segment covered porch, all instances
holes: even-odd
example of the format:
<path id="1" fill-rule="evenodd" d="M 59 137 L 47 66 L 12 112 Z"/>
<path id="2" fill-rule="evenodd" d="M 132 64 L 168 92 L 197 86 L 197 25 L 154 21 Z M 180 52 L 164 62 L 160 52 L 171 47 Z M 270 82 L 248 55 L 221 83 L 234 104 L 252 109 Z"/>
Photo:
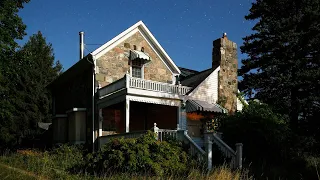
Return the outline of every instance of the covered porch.
<path id="1" fill-rule="evenodd" d="M 101 114 L 100 118 L 101 122 L 101 136 L 113 135 L 114 134 L 133 132 L 140 131 L 149 130 L 153 127 L 155 122 L 161 127 L 165 129 L 177 129 L 179 122 L 179 106 L 172 106 L 157 104 L 148 103 L 133 101 L 128 101 L 129 112 L 126 111 L 126 102 L 123 101 L 118 103 L 101 109 Z M 126 123 L 127 112 L 128 116 L 129 124 Z"/>
<path id="2" fill-rule="evenodd" d="M 161 128 L 171 130 L 178 129 L 181 125 L 181 105 L 185 94 L 192 88 L 184 86 L 147 80 L 139 78 L 133 78 L 127 73 L 123 78 L 102 88 L 98 92 L 99 98 L 97 102 L 97 107 L 99 111 L 99 128 L 98 137 L 107 136 L 124 133 L 128 133 L 139 132 L 149 130 L 157 123 Z"/>

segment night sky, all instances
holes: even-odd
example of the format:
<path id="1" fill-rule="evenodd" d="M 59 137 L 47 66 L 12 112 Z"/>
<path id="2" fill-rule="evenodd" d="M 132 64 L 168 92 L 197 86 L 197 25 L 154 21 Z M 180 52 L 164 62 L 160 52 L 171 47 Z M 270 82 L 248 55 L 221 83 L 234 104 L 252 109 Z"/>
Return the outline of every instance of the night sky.
<path id="1" fill-rule="evenodd" d="M 86 45 L 85 54 L 89 53 L 108 41 L 140 20 L 142 20 L 169 55 L 178 66 L 199 70 L 203 70 L 211 67 L 212 40 L 222 37 L 223 32 L 227 33 L 229 39 L 238 44 L 238 56 L 239 62 L 246 56 L 241 54 L 239 47 L 243 42 L 242 37 L 250 34 L 253 23 L 244 19 L 244 17 L 249 11 L 253 0 L 141 0 L 32 0 L 19 13 L 27 27 L 27 35 L 24 40 L 18 43 L 23 44 L 28 38 L 28 36 L 33 34 L 40 30 L 46 38 L 48 42 L 52 43 L 56 59 L 60 60 L 66 70 L 79 60 L 79 31 L 85 31 L 85 44 L 97 44 L 95 45 Z"/>

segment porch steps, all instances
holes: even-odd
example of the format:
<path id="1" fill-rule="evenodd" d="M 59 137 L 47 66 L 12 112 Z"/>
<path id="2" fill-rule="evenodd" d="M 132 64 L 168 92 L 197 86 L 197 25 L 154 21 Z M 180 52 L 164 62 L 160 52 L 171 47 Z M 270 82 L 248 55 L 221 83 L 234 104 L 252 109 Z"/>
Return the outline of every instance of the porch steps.
<path id="1" fill-rule="evenodd" d="M 191 139 L 200 147 L 201 147 L 203 150 L 205 146 L 204 141 L 201 137 L 192 137 Z"/>

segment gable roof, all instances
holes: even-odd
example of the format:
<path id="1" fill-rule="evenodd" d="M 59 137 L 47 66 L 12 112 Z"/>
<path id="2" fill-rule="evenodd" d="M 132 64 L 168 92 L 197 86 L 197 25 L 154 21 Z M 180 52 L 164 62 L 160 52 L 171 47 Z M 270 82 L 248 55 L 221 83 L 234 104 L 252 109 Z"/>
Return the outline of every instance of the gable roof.
<path id="1" fill-rule="evenodd" d="M 180 83 L 185 86 L 188 86 L 193 88 L 186 94 L 188 95 L 194 91 L 202 82 L 215 71 L 218 70 L 218 71 L 220 70 L 220 66 L 216 66 L 211 68 L 210 68 L 197 73 L 191 74 L 183 78 Z M 190 71 L 194 71 L 196 70 L 192 70 Z M 190 70 L 189 68 L 188 70 Z"/>
<path id="2" fill-rule="evenodd" d="M 182 77 L 180 78 L 184 78 L 190 75 L 192 75 L 198 73 L 199 73 L 199 71 L 185 68 L 181 67 L 177 67 L 179 68 L 181 72 L 180 76 Z"/>
<path id="3" fill-rule="evenodd" d="M 133 34 L 139 31 L 144 37 L 151 47 L 162 60 L 166 62 L 163 62 L 170 67 L 168 68 L 175 74 L 179 74 L 181 73 L 179 69 L 172 60 L 162 47 L 149 30 L 142 21 L 140 21 L 135 24 L 112 39 L 94 51 L 90 53 L 96 59 L 97 59 L 114 47 Z"/>
<path id="4" fill-rule="evenodd" d="M 195 88 L 197 86 L 209 76 L 213 70 L 212 68 L 206 70 L 196 73 L 197 74 L 192 74 L 184 78 L 181 82 L 181 83 L 183 86 L 187 86 Z"/>

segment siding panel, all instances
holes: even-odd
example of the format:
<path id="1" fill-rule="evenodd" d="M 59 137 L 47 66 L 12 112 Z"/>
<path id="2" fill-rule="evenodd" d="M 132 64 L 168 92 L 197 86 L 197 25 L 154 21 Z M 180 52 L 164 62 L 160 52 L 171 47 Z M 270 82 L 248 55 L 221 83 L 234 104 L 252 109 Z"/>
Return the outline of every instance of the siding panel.
<path id="1" fill-rule="evenodd" d="M 219 67 L 209 75 L 203 82 L 198 85 L 189 96 L 193 98 L 194 99 L 210 102 L 208 103 L 216 103 L 218 99 L 218 73 L 220 69 Z"/>

